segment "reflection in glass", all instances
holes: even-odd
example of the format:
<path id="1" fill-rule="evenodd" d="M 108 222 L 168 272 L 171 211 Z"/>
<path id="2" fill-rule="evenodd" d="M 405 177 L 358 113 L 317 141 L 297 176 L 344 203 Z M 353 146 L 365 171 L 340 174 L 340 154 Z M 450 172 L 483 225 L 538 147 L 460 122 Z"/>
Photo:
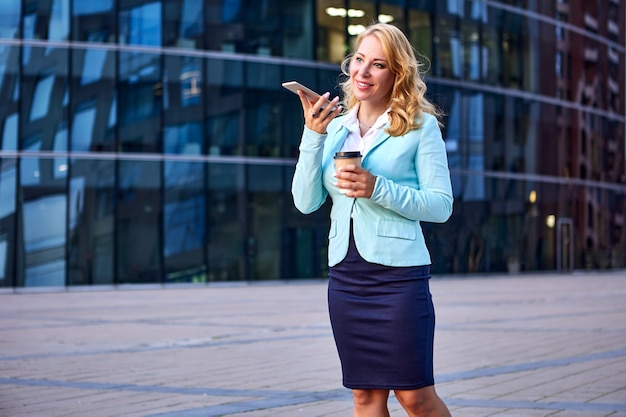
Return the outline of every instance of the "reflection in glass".
<path id="1" fill-rule="evenodd" d="M 37 82 L 33 96 L 32 105 L 30 111 L 30 116 L 29 121 L 33 121 L 44 117 L 48 114 L 51 97 L 51 93 L 55 78 L 55 75 L 49 75 L 44 77 Z"/>
<path id="2" fill-rule="evenodd" d="M 253 248 L 247 244 L 244 238 L 246 211 L 245 176 L 244 178 L 245 167 L 241 165 L 210 163 L 208 167 L 208 204 L 209 236 L 207 244 L 209 275 L 208 280 L 234 280 L 247 279 L 245 272 L 245 253 L 249 254 Z"/>
<path id="3" fill-rule="evenodd" d="M 178 126 L 169 126 L 165 127 L 164 136 L 164 152 L 167 154 L 175 154 L 198 155 L 202 154 L 202 133 L 201 124 L 199 123 L 191 123 Z"/>
<path id="4" fill-rule="evenodd" d="M 165 59 L 165 79 L 163 105 L 165 110 L 170 110 L 165 113 L 166 123 L 174 122 L 183 118 L 187 120 L 196 118 L 200 120 L 202 116 L 201 110 L 199 106 L 202 102 L 203 91 L 202 74 L 202 62 L 199 58 L 195 58 L 174 56 L 167 56 Z"/>
<path id="5" fill-rule="evenodd" d="M 409 27 L 407 35 L 418 53 L 423 57 L 422 60 L 425 65 L 421 70 L 430 72 L 433 58 L 433 49 L 432 45 L 433 41 L 433 37 L 431 21 L 431 17 L 428 13 L 417 10 L 409 10 Z"/>
<path id="6" fill-rule="evenodd" d="M 0 222 L 8 217 L 13 215 L 15 211 L 16 193 L 16 173 L 15 160 L 11 159 L 2 159 L 0 167 L 1 167 L 0 174 Z"/>
<path id="7" fill-rule="evenodd" d="M 343 10 L 345 14 L 345 0 L 318 0 L 316 13 L 317 27 L 317 39 L 316 43 L 317 47 L 316 54 L 317 60 L 335 63 L 340 63 L 343 59 L 347 51 L 347 42 L 345 34 L 346 16 L 338 11 Z M 332 13 L 337 10 L 339 13 Z"/>
<path id="8" fill-rule="evenodd" d="M 123 52 L 119 54 L 120 64 L 120 80 L 118 86 L 119 102 L 117 103 L 119 107 L 120 127 L 119 138 L 121 147 L 124 151 L 145 152 L 159 152 L 159 130 L 163 89 L 161 77 L 161 59 L 160 55 L 129 52 Z"/>
<path id="9" fill-rule="evenodd" d="M 276 157 L 280 156 L 281 138 L 279 124 L 280 120 L 279 113 L 278 99 L 276 93 L 272 94 L 268 93 L 258 93 L 256 96 L 255 105 L 246 111 L 246 154 L 252 156 L 257 156 Z"/>
<path id="10" fill-rule="evenodd" d="M 11 39 L 18 35 L 20 20 L 20 1 L 4 1 L 0 3 L 0 38 L 4 38 Z"/>
<path id="11" fill-rule="evenodd" d="M 65 123 L 61 123 L 57 128 L 54 138 L 53 147 L 53 151 L 58 152 L 67 152 L 67 127 Z M 68 166 L 67 163 L 67 158 L 68 157 L 64 156 L 54 158 L 53 163 L 53 174 L 54 179 L 62 179 L 67 177 Z"/>
<path id="12" fill-rule="evenodd" d="M 53 178 L 53 161 L 42 158 L 22 158 L 21 164 L 23 199 L 20 212 L 22 219 L 19 224 L 21 228 L 20 232 L 23 243 L 23 249 L 18 254 L 18 265 L 22 265 L 22 269 L 18 270 L 18 285 L 31 286 L 65 286 L 65 266 L 66 216 L 67 198 L 64 192 L 64 182 Z M 34 178 L 38 181 L 27 181 L 28 175 Z"/>
<path id="13" fill-rule="evenodd" d="M 9 281 L 6 279 L 8 274 L 7 269 L 8 261 L 7 263 L 8 244 L 8 240 L 6 234 L 0 234 L 0 288 L 6 285 L 5 281 Z"/>
<path id="14" fill-rule="evenodd" d="M 94 49 L 74 49 L 72 53 L 71 94 L 71 110 L 70 114 L 71 128 L 71 136 L 70 149 L 76 151 L 112 151 L 115 147 L 115 141 L 117 134 L 115 127 L 116 114 L 110 112 L 116 97 L 116 61 L 117 53 L 109 51 Z M 114 120 L 113 124 L 106 123 L 110 119 Z"/>
<path id="15" fill-rule="evenodd" d="M 101 160 L 79 160 L 73 159 L 71 167 L 71 178 L 69 186 L 69 240 L 68 257 L 69 261 L 68 276 L 68 285 L 101 285 L 114 283 L 114 270 L 113 266 L 114 254 L 113 246 L 114 226 L 114 199 L 115 161 Z"/>
<path id="16" fill-rule="evenodd" d="M 26 13 L 24 17 L 24 32 L 23 36 L 26 39 L 67 40 L 69 33 L 69 0 L 54 0 L 50 1 L 36 0 L 26 0 L 24 7 Z"/>
<path id="17" fill-rule="evenodd" d="M 4 158 L 0 162 L 0 287 L 7 286 L 11 286 L 15 284 L 13 277 L 15 243 L 14 239 L 15 221 L 17 180 L 16 159 Z"/>
<path id="18" fill-rule="evenodd" d="M 103 76 L 104 65 L 109 52 L 103 50 L 87 49 L 84 54 L 83 63 L 83 67 L 81 73 L 80 85 L 83 86 L 101 80 Z"/>
<path id="19" fill-rule="evenodd" d="M 165 197 L 163 219 L 164 264 L 166 269 L 166 282 L 206 282 L 206 267 L 204 259 L 204 247 L 206 231 L 206 198 L 204 192 L 204 167 L 202 163 L 165 161 L 164 165 L 165 175 Z"/>
<path id="20" fill-rule="evenodd" d="M 163 0 L 164 14 L 164 46 L 173 46 L 181 48 L 198 49 L 203 45 L 202 40 L 204 23 L 203 20 L 203 1 L 193 0 Z"/>
<path id="21" fill-rule="evenodd" d="M 84 0 L 72 0 L 72 38 L 75 40 L 93 42 L 115 42 L 115 27 L 114 0 L 108 0 L 86 1 Z"/>
<path id="22" fill-rule="evenodd" d="M 52 9 L 50 15 L 50 20 L 48 38 L 50 40 L 67 40 L 69 33 L 69 0 L 52 0 Z"/>
<path id="23" fill-rule="evenodd" d="M 89 151 L 91 147 L 96 113 L 95 103 L 91 102 L 92 103 L 85 103 L 81 106 L 77 107 L 77 110 L 74 116 L 72 127 L 72 150 L 77 151 Z"/>
<path id="24" fill-rule="evenodd" d="M 148 1 L 138 2 L 130 0 L 121 0 L 119 6 L 120 10 L 119 29 L 119 41 L 123 44 L 155 46 L 161 46 L 161 4 L 157 1 Z M 134 5 L 129 7 L 127 4 Z"/>
<path id="25" fill-rule="evenodd" d="M 18 115 L 19 114 L 15 113 L 8 116 L 7 117 L 4 122 L 4 126 L 2 134 L 2 140 L 1 144 L 0 149 L 5 150 L 17 150 L 18 120 Z"/>
<path id="26" fill-rule="evenodd" d="M 119 161 L 118 174 L 119 178 L 118 193 L 116 208 L 117 233 L 115 242 L 117 266 L 117 275 L 120 283 L 156 283 L 162 281 L 161 270 L 161 240 L 160 231 L 162 200 L 160 191 L 162 174 L 160 162 L 144 161 L 125 161 Z"/>
<path id="27" fill-rule="evenodd" d="M 249 264 L 249 273 L 252 279 L 273 279 L 281 275 L 282 243 L 282 207 L 286 194 L 282 187 L 287 181 L 282 175 L 284 170 L 279 166 L 248 165 L 248 186 L 250 197 L 248 204 L 248 211 L 249 227 L 247 239 L 247 260 Z"/>
<path id="28" fill-rule="evenodd" d="M 281 10 L 282 16 L 281 28 L 283 32 L 281 37 L 282 41 L 282 51 L 281 56 L 291 58 L 296 58 L 312 60 L 315 58 L 314 51 L 315 51 L 314 30 L 313 20 L 310 16 L 311 5 L 308 1 L 294 2 L 296 1 L 283 2 Z"/>

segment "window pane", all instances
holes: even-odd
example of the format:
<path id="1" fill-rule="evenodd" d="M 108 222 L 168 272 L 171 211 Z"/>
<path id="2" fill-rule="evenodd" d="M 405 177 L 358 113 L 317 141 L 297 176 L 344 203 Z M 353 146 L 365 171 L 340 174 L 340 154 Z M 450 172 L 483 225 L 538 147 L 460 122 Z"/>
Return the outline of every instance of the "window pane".
<path id="1" fill-rule="evenodd" d="M 124 52 L 120 55 L 120 78 L 117 91 L 120 95 L 119 105 L 120 129 L 119 134 L 120 144 L 123 151 L 146 152 L 158 152 L 160 148 L 159 138 L 161 107 L 163 92 L 161 72 L 161 59 L 160 55 L 129 52 Z"/>
<path id="2" fill-rule="evenodd" d="M 55 175 L 56 165 L 54 159 L 22 157 L 20 165 L 21 180 L 20 235 L 23 242 L 23 249 L 18 254 L 18 265 L 22 268 L 17 271 L 18 285 L 29 286 L 65 286 L 66 221 L 67 197 L 65 193 L 65 178 L 59 178 Z"/>
<path id="3" fill-rule="evenodd" d="M 251 249 L 247 244 L 245 237 L 245 224 L 247 203 L 245 188 L 245 167 L 241 165 L 210 163 L 208 167 L 208 203 L 209 235 L 207 248 L 209 263 L 209 280 L 232 280 L 249 279 L 245 276 L 246 260 L 246 255 Z"/>
<path id="4" fill-rule="evenodd" d="M 430 14 L 428 13 L 416 10 L 409 10 L 409 23 L 408 38 L 419 54 L 426 58 L 421 60 L 426 65 L 420 69 L 423 71 L 432 71 L 432 65 L 434 60 L 432 47 L 433 39 L 431 20 Z"/>
<path id="5" fill-rule="evenodd" d="M 214 50 L 220 50 L 230 52 L 234 52 L 239 50 L 237 45 L 243 41 L 245 37 L 241 14 L 243 5 L 241 1 L 205 0 L 206 8 L 206 24 L 207 22 L 206 43 L 207 49 Z"/>
<path id="6" fill-rule="evenodd" d="M 113 284 L 114 276 L 113 260 L 114 224 L 114 200 L 115 162 L 106 160 L 72 160 L 69 195 L 69 270 L 68 285 L 100 285 Z"/>
<path id="7" fill-rule="evenodd" d="M 167 282 L 206 282 L 206 268 L 204 252 L 206 225 L 206 198 L 204 192 L 204 167 L 203 163 L 165 161 L 165 203 L 163 217 L 163 224 L 164 246 L 163 250 Z"/>
<path id="8" fill-rule="evenodd" d="M 46 151 L 53 150 L 57 137 L 59 126 L 67 126 L 67 106 L 69 102 L 68 81 L 68 50 L 64 48 L 45 48 L 33 47 L 27 48 L 30 52 L 28 61 L 24 61 L 23 80 L 21 87 L 24 94 L 21 103 L 22 113 L 28 117 L 21 117 L 20 134 L 21 138 L 20 149 L 29 149 L 31 139 L 37 137 L 39 142 L 39 149 Z"/>
<path id="9" fill-rule="evenodd" d="M 166 112 L 164 116 L 167 124 L 181 120 L 201 119 L 202 113 L 201 105 L 203 96 L 202 69 L 202 60 L 198 58 L 194 58 L 174 56 L 165 56 L 164 99 L 164 108 Z"/>
<path id="10" fill-rule="evenodd" d="M 161 22 L 161 4 L 157 1 L 144 1 L 120 0 L 119 38 L 119 42 L 123 44 L 157 46 L 161 46 L 161 31 L 162 27 Z"/>
<path id="11" fill-rule="evenodd" d="M 49 75 L 37 81 L 34 92 L 30 112 L 29 122 L 45 117 L 48 113 L 49 106 L 51 97 L 50 96 L 55 79 L 55 75 Z"/>
<path id="12" fill-rule="evenodd" d="M 245 18 L 244 25 L 246 32 L 245 43 L 240 44 L 241 49 L 236 50 L 239 52 L 270 56 L 278 56 L 282 53 L 280 36 L 275 35 L 280 32 L 281 0 L 263 0 L 265 1 L 245 2 L 244 13 Z"/>
<path id="13" fill-rule="evenodd" d="M 14 238 L 15 226 L 17 175 L 16 160 L 9 158 L 2 158 L 0 161 L 0 287 L 15 286 L 14 277 L 15 242 Z"/>
<path id="14" fill-rule="evenodd" d="M 173 46 L 181 48 L 201 49 L 203 45 L 204 28 L 203 11 L 203 2 L 196 0 L 164 0 L 164 42 L 164 46 Z"/>
<path id="15" fill-rule="evenodd" d="M 353 42 L 355 37 L 360 33 L 365 30 L 365 28 L 373 22 L 376 22 L 378 17 L 376 14 L 374 1 L 360 0 L 351 0 L 348 2 L 349 8 L 347 12 L 348 24 L 348 34 L 350 38 L 349 43 Z"/>
<path id="16" fill-rule="evenodd" d="M 315 1 L 284 1 L 281 9 L 282 17 L 282 56 L 291 58 L 314 59 L 314 44 L 315 46 L 314 33 L 315 30 L 311 14 L 314 9 Z"/>
<path id="17" fill-rule="evenodd" d="M 208 153 L 216 155 L 220 154 L 227 155 L 241 155 L 243 143 L 243 123 L 242 119 L 244 102 L 243 85 L 244 63 L 240 61 L 210 59 L 206 61 L 206 78 L 207 92 L 204 96 L 206 100 L 207 139 Z"/>
<path id="18" fill-rule="evenodd" d="M 116 38 L 116 29 L 114 7 L 114 0 L 93 0 L 89 1 L 81 0 L 72 0 L 72 38 L 75 40 L 93 42 L 115 42 Z"/>
<path id="19" fill-rule="evenodd" d="M 113 52 L 94 49 L 77 49 L 72 51 L 72 66 L 71 99 L 72 112 L 70 116 L 72 125 L 70 148 L 75 151 L 111 151 L 115 149 L 116 127 L 115 87 L 116 59 L 117 54 Z"/>
<path id="20" fill-rule="evenodd" d="M 24 6 L 25 21 L 24 22 L 24 39 L 68 40 L 69 35 L 69 23 L 70 19 L 69 10 L 69 0 L 26 0 Z"/>
<path id="21" fill-rule="evenodd" d="M 282 245 L 283 216 L 281 207 L 284 202 L 283 184 L 285 180 L 282 175 L 284 170 L 279 166 L 270 166 L 248 165 L 248 186 L 250 194 L 250 201 L 248 205 L 249 229 L 247 243 L 250 279 L 275 279 L 281 275 Z"/>
<path id="22" fill-rule="evenodd" d="M 20 17 L 20 1 L 4 1 L 0 3 L 0 38 L 6 38 L 11 39 L 17 36 L 19 31 Z"/>
<path id="23" fill-rule="evenodd" d="M 15 114 L 10 115 L 5 119 L 2 134 L 2 140 L 0 149 L 5 150 L 17 150 L 18 123 L 18 113 L 13 113 Z"/>
<path id="24" fill-rule="evenodd" d="M 120 283 L 157 283 L 162 282 L 161 269 L 161 248 L 160 225 L 162 201 L 160 192 L 162 175 L 160 163 L 149 161 L 118 161 L 119 187 L 117 203 L 117 235 L 116 246 L 117 273 Z"/>
<path id="25" fill-rule="evenodd" d="M 324 61 L 334 63 L 340 63 L 343 59 L 348 49 L 345 35 L 346 29 L 346 18 L 345 1 L 341 0 L 317 0 L 317 7 L 316 16 L 318 25 L 317 32 L 317 48 L 316 53 L 318 61 Z"/>

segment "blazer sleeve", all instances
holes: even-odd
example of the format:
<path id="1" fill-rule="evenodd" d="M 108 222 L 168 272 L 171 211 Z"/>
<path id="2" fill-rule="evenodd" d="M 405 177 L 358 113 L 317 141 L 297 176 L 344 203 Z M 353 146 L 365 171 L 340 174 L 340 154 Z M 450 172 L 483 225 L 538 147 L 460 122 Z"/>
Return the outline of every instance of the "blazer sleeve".
<path id="1" fill-rule="evenodd" d="M 323 171 L 322 167 L 324 144 L 327 135 L 317 133 L 305 127 L 299 148 L 300 154 L 295 169 L 291 190 L 295 206 L 301 213 L 308 214 L 314 212 L 323 205 L 327 197 L 328 193 L 323 184 Z"/>
<path id="2" fill-rule="evenodd" d="M 396 184 L 391 179 L 377 176 L 374 191 L 370 199 L 380 205 L 414 221 L 424 221 L 442 223 L 448 220 L 452 213 L 453 203 L 453 197 L 445 144 L 435 117 L 430 116 L 425 118 L 424 125 L 417 131 L 420 135 L 415 156 L 415 167 L 417 179 L 417 188 L 409 186 Z"/>

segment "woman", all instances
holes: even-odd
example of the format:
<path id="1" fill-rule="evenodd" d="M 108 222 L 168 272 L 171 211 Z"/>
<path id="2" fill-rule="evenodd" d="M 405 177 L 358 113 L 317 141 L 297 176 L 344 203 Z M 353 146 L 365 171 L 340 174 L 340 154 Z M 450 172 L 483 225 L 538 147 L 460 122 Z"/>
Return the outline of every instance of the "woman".
<path id="1" fill-rule="evenodd" d="M 433 362 L 434 312 L 429 287 L 430 259 L 419 221 L 444 222 L 451 216 L 453 200 L 446 153 L 437 118 L 437 109 L 423 97 L 426 90 L 413 49 L 403 33 L 390 24 L 374 24 L 356 38 L 354 54 L 347 57 L 341 68 L 347 79 L 341 84 L 347 109 L 344 115 L 336 97 L 325 107 L 328 92 L 316 102 L 311 102 L 299 91 L 305 118 L 305 125 L 292 186 L 295 206 L 303 213 L 310 213 L 318 209 L 330 195 L 332 202 L 329 242 L 329 313 L 343 373 L 343 384 L 353 392 L 355 416 L 389 416 L 387 402 L 391 389 L 409 416 L 450 416 L 449 411 L 434 389 Z M 362 164 L 351 164 L 335 171 L 333 157 L 337 151 L 361 151 Z"/>

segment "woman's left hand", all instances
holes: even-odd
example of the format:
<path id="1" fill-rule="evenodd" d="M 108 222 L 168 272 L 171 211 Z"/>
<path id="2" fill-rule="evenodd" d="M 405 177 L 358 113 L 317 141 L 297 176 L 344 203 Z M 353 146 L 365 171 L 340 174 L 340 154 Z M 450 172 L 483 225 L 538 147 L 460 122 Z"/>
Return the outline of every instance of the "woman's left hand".
<path id="1" fill-rule="evenodd" d="M 334 175 L 337 179 L 337 187 L 343 191 L 346 196 L 354 198 L 370 198 L 373 193 L 376 180 L 376 177 L 367 170 L 357 165 L 347 165 L 340 168 Z"/>

